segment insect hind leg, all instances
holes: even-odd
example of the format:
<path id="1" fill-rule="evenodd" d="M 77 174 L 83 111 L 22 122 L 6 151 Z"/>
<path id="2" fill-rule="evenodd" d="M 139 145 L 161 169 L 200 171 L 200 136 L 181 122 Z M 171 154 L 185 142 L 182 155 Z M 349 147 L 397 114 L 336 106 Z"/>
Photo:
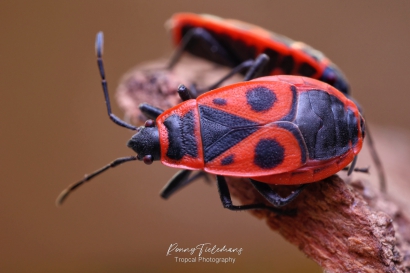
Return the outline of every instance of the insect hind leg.
<path id="1" fill-rule="evenodd" d="M 235 60 L 233 56 L 224 48 L 212 34 L 203 28 L 196 27 L 191 29 L 186 33 L 181 41 L 178 46 L 168 66 L 168 69 L 172 69 L 176 64 L 179 60 L 184 52 L 189 50 L 189 48 L 196 45 L 200 47 L 200 55 L 208 54 L 217 62 L 232 67 L 236 65 L 239 61 Z"/>
<path id="2" fill-rule="evenodd" d="M 225 81 L 232 77 L 236 74 L 248 69 L 248 70 L 244 77 L 243 81 L 248 81 L 253 79 L 259 76 L 263 69 L 269 61 L 269 57 L 265 54 L 262 53 L 254 60 L 251 59 L 243 62 L 237 66 L 233 68 L 230 72 L 215 83 L 202 90 L 198 90 L 194 93 L 199 94 L 218 88 L 224 81 Z"/>
<path id="3" fill-rule="evenodd" d="M 243 62 L 234 68 L 225 76 L 215 83 L 208 87 L 206 91 L 214 89 L 218 87 L 225 81 L 230 78 L 234 75 L 246 69 L 249 69 L 244 77 L 244 81 L 248 81 L 253 79 L 259 76 L 263 69 L 269 61 L 269 57 L 265 54 L 262 53 L 254 60 L 251 59 Z"/>
<path id="4" fill-rule="evenodd" d="M 304 189 L 306 185 L 306 184 L 300 186 L 290 194 L 286 197 L 282 197 L 271 188 L 268 184 L 256 181 L 252 179 L 250 179 L 251 183 L 259 193 L 263 196 L 275 207 L 282 207 L 287 205 L 295 199 Z"/>
<path id="5" fill-rule="evenodd" d="M 277 208 L 268 206 L 262 203 L 258 204 L 240 205 L 233 205 L 228 185 L 224 177 L 222 176 L 217 175 L 217 182 L 219 194 L 223 207 L 233 211 L 251 210 L 256 209 L 256 210 L 261 209 L 263 209 L 271 211 L 277 214 L 284 214 L 291 215 L 295 214 L 295 211 L 283 211 Z"/>

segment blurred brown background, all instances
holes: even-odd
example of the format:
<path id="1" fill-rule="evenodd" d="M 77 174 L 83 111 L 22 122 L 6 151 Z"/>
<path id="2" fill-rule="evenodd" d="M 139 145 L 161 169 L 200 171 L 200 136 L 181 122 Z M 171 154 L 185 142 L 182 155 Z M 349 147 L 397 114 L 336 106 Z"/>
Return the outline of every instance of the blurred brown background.
<path id="1" fill-rule="evenodd" d="M 166 202 L 157 194 L 175 170 L 159 165 L 127 164 L 107 173 L 75 193 L 61 210 L 54 207 L 55 198 L 64 187 L 115 158 L 132 154 L 125 144 L 132 133 L 115 125 L 107 118 L 94 55 L 94 42 L 96 31 L 103 30 L 105 34 L 105 62 L 111 97 L 122 74 L 139 62 L 169 55 L 172 49 L 163 24 L 173 13 L 181 11 L 208 13 L 250 22 L 304 42 L 322 51 L 342 69 L 350 80 L 355 97 L 366 110 L 367 120 L 376 125 L 410 129 L 408 78 L 410 69 L 410 1 L 284 1 L 260 0 L 247 1 L 221 0 L 191 1 L 183 0 L 161 1 L 124 0 L 110 1 L 4 1 L 0 1 L 0 127 L 1 145 L 0 236 L 0 272 L 266 272 L 322 272 L 319 267 L 299 253 L 297 249 L 272 232 L 261 222 L 246 213 L 235 213 L 222 209 L 215 186 L 197 183 L 182 191 Z M 180 264 L 165 254 L 171 242 L 189 248 L 207 242 L 220 246 L 243 247 L 243 255 L 227 254 L 216 256 L 237 258 L 235 264 Z M 121 117 L 121 111 L 114 104 L 114 112 Z"/>

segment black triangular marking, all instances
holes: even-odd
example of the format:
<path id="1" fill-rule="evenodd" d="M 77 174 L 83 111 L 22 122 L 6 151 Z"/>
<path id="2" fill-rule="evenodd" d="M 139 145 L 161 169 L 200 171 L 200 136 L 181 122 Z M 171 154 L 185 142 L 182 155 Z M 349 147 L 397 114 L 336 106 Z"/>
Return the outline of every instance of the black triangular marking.
<path id="1" fill-rule="evenodd" d="M 258 123 L 226 112 L 213 108 L 203 105 L 199 105 L 200 116 L 201 120 L 204 118 L 208 120 L 230 128 L 234 128 L 259 125 L 258 124 Z"/>
<path id="2" fill-rule="evenodd" d="M 217 109 L 202 105 L 199 106 L 201 129 L 201 133 L 204 152 L 204 161 L 206 163 L 214 159 L 253 133 L 258 130 L 258 123 L 246 119 Z"/>
<path id="3" fill-rule="evenodd" d="M 201 128 L 207 128 L 207 130 L 201 130 L 202 140 L 203 145 L 204 147 L 208 147 L 218 140 L 219 139 L 224 135 L 228 133 L 231 129 L 231 128 L 225 126 L 210 120 L 204 118 L 202 119 L 201 120 Z"/>

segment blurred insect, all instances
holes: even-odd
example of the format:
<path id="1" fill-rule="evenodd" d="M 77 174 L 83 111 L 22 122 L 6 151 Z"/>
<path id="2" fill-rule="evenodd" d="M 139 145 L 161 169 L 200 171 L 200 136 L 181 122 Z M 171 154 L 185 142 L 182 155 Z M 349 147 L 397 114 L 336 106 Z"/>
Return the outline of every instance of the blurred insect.
<path id="1" fill-rule="evenodd" d="M 283 36 L 254 25 L 237 20 L 225 19 L 212 15 L 205 14 L 179 13 L 173 16 L 166 24 L 172 33 L 173 41 L 178 48 L 169 65 L 171 69 L 177 62 L 184 51 L 216 63 L 234 68 L 240 69 L 247 60 L 252 59 L 263 53 L 269 57 L 270 61 L 264 68 L 260 75 L 299 75 L 317 79 L 333 86 L 345 94 L 350 94 L 349 85 L 345 77 L 338 67 L 329 60 L 324 54 L 302 42 L 297 42 Z"/>
<path id="2" fill-rule="evenodd" d="M 201 170 L 216 175 L 220 198 L 224 207 L 233 210 L 264 209 L 279 212 L 276 208 L 286 205 L 297 197 L 303 189 L 304 184 L 284 198 L 270 188 L 268 184 L 292 185 L 310 183 L 326 178 L 343 169 L 351 162 L 349 173 L 354 169 L 356 155 L 361 149 L 365 132 L 364 121 L 356 104 L 335 88 L 318 80 L 299 76 L 273 76 L 258 78 L 251 80 L 268 61 L 267 55 L 262 54 L 254 61 L 243 82 L 215 89 L 193 99 L 188 89 L 181 84 L 178 91 L 183 103 L 165 111 L 147 104 L 141 109 L 147 116 L 155 117 L 157 121 L 147 120 L 144 125 L 138 128 L 123 121 L 112 114 L 102 59 L 103 36 L 101 32 L 97 35 L 96 48 L 103 90 L 110 119 L 118 125 L 136 131 L 127 144 L 138 155 L 117 159 L 64 190 L 56 201 L 60 205 L 74 189 L 110 168 L 126 162 L 137 160 L 150 164 L 157 160 L 168 166 L 185 169 L 171 179 L 162 191 L 161 196 L 167 198 L 188 183 L 188 178 L 193 170 Z M 244 177 L 249 178 L 250 182 L 274 207 L 263 204 L 253 204 L 238 206 L 232 204 L 229 190 L 224 176 Z"/>

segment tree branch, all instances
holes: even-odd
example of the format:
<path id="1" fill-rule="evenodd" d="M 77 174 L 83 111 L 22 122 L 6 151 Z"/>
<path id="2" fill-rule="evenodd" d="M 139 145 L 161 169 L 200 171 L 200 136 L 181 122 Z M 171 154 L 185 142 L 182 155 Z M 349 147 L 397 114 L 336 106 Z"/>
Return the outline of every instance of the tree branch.
<path id="1" fill-rule="evenodd" d="M 265 219 L 270 228 L 280 233 L 286 240 L 295 245 L 310 258 L 318 263 L 327 272 L 410 272 L 410 221 L 396 202 L 382 194 L 363 179 L 348 183 L 335 175 L 322 181 L 309 184 L 303 193 L 285 209 L 296 209 L 296 216 L 279 215 L 266 211 L 250 211 L 258 218 Z M 146 119 L 138 110 L 139 103 L 146 102 L 164 109 L 168 109 L 180 102 L 176 89 L 178 85 L 182 83 L 189 87 L 193 82 L 205 86 L 215 82 L 229 71 L 198 59 L 192 57 L 183 59 L 175 68 L 173 73 L 162 68 L 166 66 L 166 60 L 158 61 L 137 67 L 123 77 L 117 91 L 117 99 L 126 116 L 134 123 L 140 124 Z M 266 202 L 245 178 L 227 178 L 232 195 L 238 199 L 241 204 L 246 204 Z M 287 191 L 288 187 L 274 186 L 280 190 Z M 242 80 L 239 75 L 230 82 L 236 82 Z"/>

